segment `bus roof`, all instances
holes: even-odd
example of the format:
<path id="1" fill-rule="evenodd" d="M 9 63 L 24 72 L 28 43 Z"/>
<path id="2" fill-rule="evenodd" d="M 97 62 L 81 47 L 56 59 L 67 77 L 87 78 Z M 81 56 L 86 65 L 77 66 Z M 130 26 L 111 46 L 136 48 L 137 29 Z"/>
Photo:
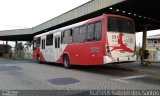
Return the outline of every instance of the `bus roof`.
<path id="1" fill-rule="evenodd" d="M 87 20 L 77 23 L 67 26 L 53 30 L 52 30 L 48 32 L 44 33 L 34 36 L 34 40 L 35 39 L 42 36 L 50 34 L 57 32 L 63 31 L 69 29 L 76 28 L 74 27 L 82 26 L 86 24 L 88 24 L 95 21 L 103 19 L 104 16 L 112 16 L 117 17 L 124 18 L 132 20 L 132 19 L 125 16 L 116 15 L 112 14 L 103 14 L 103 15 L 93 18 Z"/>

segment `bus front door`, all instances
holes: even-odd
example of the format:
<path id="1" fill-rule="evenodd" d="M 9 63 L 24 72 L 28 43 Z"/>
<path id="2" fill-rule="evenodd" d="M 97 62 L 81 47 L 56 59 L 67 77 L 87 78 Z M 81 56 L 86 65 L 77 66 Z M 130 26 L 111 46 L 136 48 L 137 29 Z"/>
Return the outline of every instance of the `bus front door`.
<path id="1" fill-rule="evenodd" d="M 46 42 L 45 44 L 45 38 L 42 37 L 41 40 L 41 44 L 39 45 L 41 45 L 40 49 L 41 53 L 40 57 L 41 59 L 41 61 L 45 61 L 46 59 L 46 54 L 45 50 L 46 52 L 45 48 L 46 44 L 45 46 Z"/>

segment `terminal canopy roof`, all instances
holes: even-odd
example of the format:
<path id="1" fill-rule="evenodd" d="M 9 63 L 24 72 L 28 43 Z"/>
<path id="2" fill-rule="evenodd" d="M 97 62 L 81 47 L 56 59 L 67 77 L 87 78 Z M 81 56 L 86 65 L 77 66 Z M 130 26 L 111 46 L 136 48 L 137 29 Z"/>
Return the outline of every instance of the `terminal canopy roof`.
<path id="1" fill-rule="evenodd" d="M 139 31 L 143 31 L 143 29 L 144 25 L 149 24 L 148 29 L 149 30 L 153 30 L 160 29 L 160 10 L 159 12 L 160 4 L 160 0 L 126 0 L 118 4 L 113 5 L 112 7 L 113 7 L 111 11 L 116 14 L 124 15 L 130 17 L 134 19 L 136 27 L 136 31 L 139 32 Z"/>
<path id="2" fill-rule="evenodd" d="M 159 9 L 160 4 L 160 0 L 116 0 L 118 3 L 106 7 L 88 14 L 85 14 L 85 15 L 78 18 L 76 18 L 67 22 L 62 23 L 52 27 L 48 28 L 44 29 L 46 30 L 41 30 L 40 33 L 45 31 L 52 30 L 56 28 L 62 27 L 67 25 L 75 23 L 88 19 L 93 18 L 97 16 L 99 16 L 105 13 L 108 14 L 113 14 L 125 16 L 129 17 L 134 19 L 135 23 L 136 32 L 144 31 L 143 30 L 145 25 L 149 25 L 148 28 L 148 30 L 153 30 L 160 29 L 160 13 L 158 7 Z M 96 7 L 95 8 L 102 5 L 92 5 Z M 105 0 L 99 0 L 99 2 L 103 2 Z M 120 2 L 118 2 L 118 1 L 122 1 Z M 91 0 L 94 1 L 96 0 Z M 81 5 L 84 6 L 86 5 Z M 39 33 L 38 31 L 37 33 Z"/>

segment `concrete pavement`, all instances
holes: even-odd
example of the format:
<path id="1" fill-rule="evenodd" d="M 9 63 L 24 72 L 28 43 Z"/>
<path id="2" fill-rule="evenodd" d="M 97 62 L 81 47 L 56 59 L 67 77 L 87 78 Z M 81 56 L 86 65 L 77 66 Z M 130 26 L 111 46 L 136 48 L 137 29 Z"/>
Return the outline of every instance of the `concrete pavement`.
<path id="1" fill-rule="evenodd" d="M 160 88 L 160 64 L 155 64 L 150 67 L 141 66 L 140 64 L 136 63 L 132 63 L 122 64 L 114 66 L 110 65 L 100 66 L 88 66 L 90 67 L 82 66 L 75 66 L 71 69 L 67 69 L 63 68 L 63 66 L 59 64 L 39 64 L 35 63 L 31 60 L 15 60 L 1 59 L 0 62 L 0 89 L 10 89 L 31 90 L 49 90 L 47 89 L 56 90 L 89 90 L 93 89 L 97 90 L 124 89 L 144 89 L 148 90 L 152 89 L 159 90 Z"/>

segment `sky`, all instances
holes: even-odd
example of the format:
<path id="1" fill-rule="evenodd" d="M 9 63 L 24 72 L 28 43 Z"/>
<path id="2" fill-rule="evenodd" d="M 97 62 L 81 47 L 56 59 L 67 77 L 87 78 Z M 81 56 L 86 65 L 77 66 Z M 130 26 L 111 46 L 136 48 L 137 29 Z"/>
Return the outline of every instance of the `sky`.
<path id="1" fill-rule="evenodd" d="M 0 31 L 3 30 L 9 30 L 16 29 L 29 28 L 33 27 L 49 20 L 66 12 L 87 2 L 91 0 L 1 0 L 0 3 Z M 142 33 L 138 33 L 137 32 L 136 37 L 137 44 L 142 43 Z M 158 34 L 160 34 L 160 30 L 155 30 L 157 31 L 150 31 L 148 32 L 148 36 Z M 14 46 L 14 42 L 9 42 L 10 45 Z M 0 43 L 1 44 L 2 44 L 1 40 Z"/>
<path id="2" fill-rule="evenodd" d="M 64 13 L 77 7 L 91 0 L 0 0 L 0 31 L 3 30 L 21 29 L 26 28 L 30 28 L 40 24 L 49 20 Z M 14 46 L 15 43 L 13 42 L 9 42 L 10 45 Z M 1 44 L 4 42 L 0 41 L 0 45 Z"/>
<path id="3" fill-rule="evenodd" d="M 0 3 L 0 30 L 16 29 L 23 28 L 28 28 L 33 27 L 47 21 L 68 11 L 89 1 L 91 0 L 1 0 Z"/>

